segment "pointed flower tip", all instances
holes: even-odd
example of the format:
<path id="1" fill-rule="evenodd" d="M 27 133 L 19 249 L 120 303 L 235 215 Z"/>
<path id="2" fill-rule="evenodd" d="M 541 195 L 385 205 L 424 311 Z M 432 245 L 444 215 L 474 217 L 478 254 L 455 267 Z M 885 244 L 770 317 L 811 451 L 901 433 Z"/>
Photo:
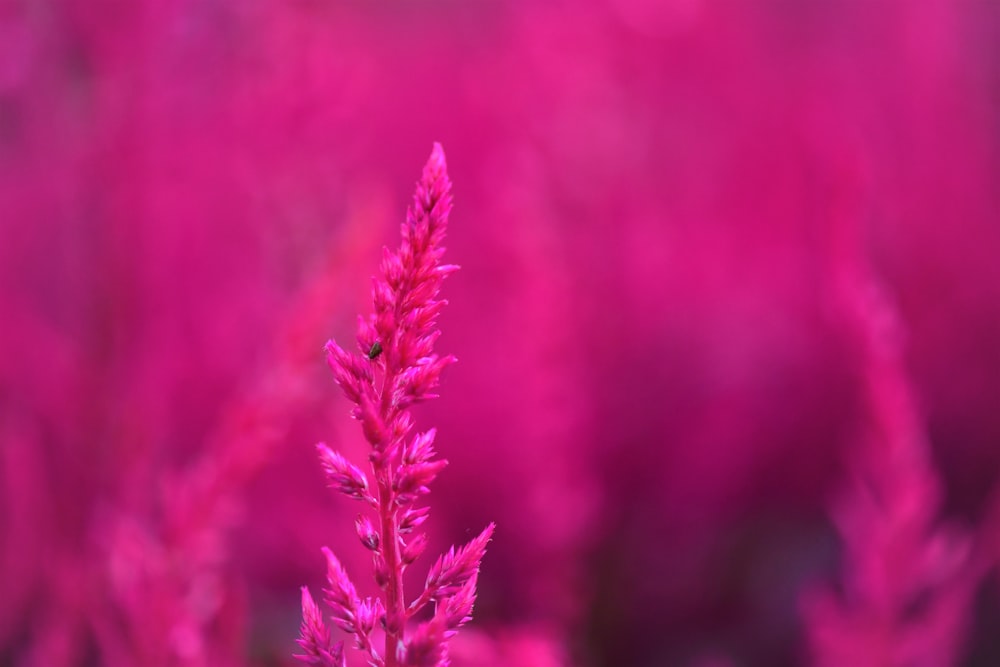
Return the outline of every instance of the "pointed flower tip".
<path id="1" fill-rule="evenodd" d="M 303 616 L 303 636 L 307 633 L 321 633 L 324 629 L 322 619 L 322 615 L 307 586 L 301 586 L 301 604 Z"/>
<path id="2" fill-rule="evenodd" d="M 443 148 L 440 142 L 433 142 L 432 149 L 428 164 L 433 164 L 443 170 L 446 169 L 446 160 Z"/>
<path id="3" fill-rule="evenodd" d="M 298 660 L 307 664 L 328 667 L 340 667 L 342 663 L 342 642 L 331 647 L 331 639 L 329 630 L 323 622 L 321 611 L 314 601 L 307 587 L 302 586 L 302 622 L 300 632 L 300 637 L 297 642 L 304 652 L 293 656 Z"/>
<path id="4" fill-rule="evenodd" d="M 463 546 L 457 549 L 453 546 L 435 562 L 429 571 L 425 586 L 429 593 L 428 597 L 439 597 L 453 594 L 461 588 L 470 577 L 477 573 L 482 559 L 485 554 L 487 545 L 493 534 L 496 524 L 491 522 L 478 536 Z"/>
<path id="5" fill-rule="evenodd" d="M 446 184 L 448 181 L 446 156 L 440 143 L 434 142 L 431 153 L 424 168 L 423 181 L 429 184 L 443 178 Z M 444 185 L 446 190 L 448 185 Z"/>
<path id="6" fill-rule="evenodd" d="M 481 558 L 485 553 L 487 546 L 492 540 L 496 525 L 495 522 L 491 522 L 483 530 L 468 546 L 476 545 L 480 552 L 479 558 Z"/>
<path id="7" fill-rule="evenodd" d="M 367 479 L 362 471 L 343 457 L 340 453 L 331 449 L 324 443 L 318 443 L 317 449 L 322 467 L 327 476 L 329 486 L 353 499 L 362 500 L 369 500 Z"/>

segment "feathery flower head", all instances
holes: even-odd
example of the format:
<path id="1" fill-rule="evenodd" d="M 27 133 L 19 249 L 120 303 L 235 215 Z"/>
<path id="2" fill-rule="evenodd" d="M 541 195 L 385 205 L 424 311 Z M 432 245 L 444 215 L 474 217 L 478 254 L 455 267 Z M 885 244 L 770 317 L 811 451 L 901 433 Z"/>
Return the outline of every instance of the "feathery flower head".
<path id="1" fill-rule="evenodd" d="M 456 359 L 452 356 L 439 356 L 432 351 L 440 332 L 436 327 L 436 319 L 447 301 L 436 299 L 444 278 L 459 267 L 439 263 L 445 249 L 440 246 L 445 236 L 452 200 L 444 153 L 439 144 L 435 144 L 401 228 L 402 244 L 396 251 L 384 250 L 379 275 L 373 278 L 372 293 L 374 312 L 367 318 L 359 317 L 357 338 L 359 352 L 346 351 L 331 339 L 326 346 L 328 361 L 346 397 L 356 405 L 354 414 L 362 423 L 365 437 L 379 453 L 397 445 L 413 426 L 405 410 L 414 402 L 431 398 L 444 368 Z"/>
<path id="2" fill-rule="evenodd" d="M 969 542 L 966 533 L 939 521 L 941 487 L 931 461 L 929 446 L 903 363 L 901 348 L 901 324 L 873 276 L 845 275 L 838 286 L 840 305 L 860 360 L 866 413 L 865 434 L 851 458 L 853 481 L 834 508 L 834 519 L 844 543 L 845 573 L 843 583 L 844 595 L 839 597 L 829 590 L 816 593 L 806 604 L 813 654 L 817 667 L 904 665 L 926 667 L 955 664 L 966 624 L 974 583 L 968 562 Z"/>
<path id="3" fill-rule="evenodd" d="M 339 642 L 335 645 L 331 645 L 331 638 L 329 630 L 325 625 L 322 618 L 322 614 L 309 592 L 307 587 L 302 587 L 302 602 L 303 618 L 300 635 L 298 642 L 304 653 L 293 656 L 306 664 L 318 667 L 344 667 L 345 661 L 343 650 L 343 642 Z"/>
<path id="4" fill-rule="evenodd" d="M 434 397 L 442 370 L 456 358 L 435 354 L 433 347 L 440 334 L 435 321 L 446 302 L 437 298 L 444 278 L 459 267 L 440 264 L 452 199 L 443 150 L 435 144 L 401 228 L 402 243 L 397 251 L 384 250 L 379 272 L 372 284 L 373 314 L 358 318 L 357 351 L 347 351 L 332 340 L 326 344 L 327 359 L 338 385 L 354 406 L 352 411 L 373 451 L 369 454 L 370 476 L 322 443 L 316 447 L 331 487 L 354 500 L 363 500 L 377 512 L 377 520 L 359 514 L 354 526 L 361 544 L 373 554 L 373 576 L 384 597 L 360 599 L 346 571 L 331 550 L 323 548 L 329 565 L 326 598 L 334 625 L 355 637 L 356 647 L 368 655 L 369 664 L 388 667 L 445 667 L 449 664 L 447 640 L 471 618 L 480 564 L 494 529 L 493 523 L 466 546 L 451 549 L 432 566 L 424 591 L 408 606 L 403 591 L 403 571 L 420 557 L 428 542 L 425 534 L 410 535 L 428 518 L 428 506 L 414 507 L 416 501 L 429 493 L 429 486 L 448 462 L 435 456 L 435 428 L 408 437 L 415 424 L 408 410 L 413 403 Z M 302 638 L 298 641 L 307 653 L 297 658 L 320 666 L 343 656 L 327 648 L 330 637 L 308 592 L 304 590 Z M 431 601 L 435 612 L 407 638 L 407 623 Z M 377 625 L 385 630 L 385 647 L 380 655 L 370 636 Z"/>

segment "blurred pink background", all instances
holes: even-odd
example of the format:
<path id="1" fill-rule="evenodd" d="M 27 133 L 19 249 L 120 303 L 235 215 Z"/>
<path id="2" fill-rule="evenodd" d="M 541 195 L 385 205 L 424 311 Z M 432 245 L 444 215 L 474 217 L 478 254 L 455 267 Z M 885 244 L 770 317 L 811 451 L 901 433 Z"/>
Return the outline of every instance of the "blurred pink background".
<path id="1" fill-rule="evenodd" d="M 841 546 L 828 509 L 846 481 L 847 456 L 863 412 L 857 362 L 830 293 L 838 240 L 855 229 L 906 330 L 904 357 L 943 488 L 941 515 L 990 541 L 1000 533 L 989 517 L 1000 457 L 1000 5 L 980 0 L 547 1 L 374 0 L 0 0 L 0 665 L 290 665 L 300 616 L 299 586 L 322 586 L 321 544 L 335 549 L 357 581 L 368 581 L 369 563 L 351 528 L 356 509 L 327 489 L 313 447 L 320 439 L 361 460 L 365 446 L 321 353 L 327 337 L 349 340 L 384 245 L 395 245 L 408 198 L 434 140 L 443 142 L 456 191 L 446 259 L 464 268 L 446 282 L 440 351 L 460 358 L 445 374 L 439 400 L 417 410 L 418 427 L 438 426 L 438 449 L 451 463 L 431 492 L 430 554 L 470 538 L 492 519 L 499 527 L 483 565 L 475 620 L 454 645 L 455 665 L 789 666 L 810 664 L 802 602 L 805 591 L 841 577 Z M 961 665 L 1000 665 L 1000 602 L 991 577 L 975 597 Z M 414 566 L 416 584 L 433 558 Z"/>

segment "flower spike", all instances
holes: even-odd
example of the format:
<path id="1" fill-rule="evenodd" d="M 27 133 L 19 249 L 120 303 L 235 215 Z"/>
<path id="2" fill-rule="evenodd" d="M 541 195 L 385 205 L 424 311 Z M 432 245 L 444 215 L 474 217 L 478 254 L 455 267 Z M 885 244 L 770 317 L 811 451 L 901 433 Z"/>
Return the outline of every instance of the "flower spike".
<path id="1" fill-rule="evenodd" d="M 444 151 L 435 143 L 401 227 L 401 245 L 396 251 L 384 250 L 379 273 L 372 281 L 373 314 L 358 318 L 357 352 L 349 352 L 332 340 L 326 344 L 327 360 L 370 445 L 370 476 L 323 443 L 316 447 L 330 486 L 350 498 L 363 500 L 375 510 L 376 517 L 359 515 L 354 525 L 361 544 L 373 554 L 373 575 L 382 597 L 361 599 L 339 560 L 325 547 L 329 587 L 324 589 L 333 624 L 354 637 L 356 647 L 366 655 L 370 664 L 382 667 L 447 667 L 449 638 L 471 618 L 480 563 L 495 526 L 491 523 L 479 536 L 458 550 L 453 547 L 432 566 L 424 591 L 408 606 L 403 591 L 403 570 L 419 558 L 428 542 L 424 534 L 409 535 L 427 519 L 429 508 L 414 506 L 448 462 L 435 456 L 435 428 L 410 436 L 415 424 L 409 410 L 412 404 L 434 398 L 443 370 L 457 359 L 433 352 L 440 334 L 436 320 L 447 301 L 437 298 L 444 279 L 460 267 L 440 263 L 452 200 Z M 331 647 L 329 631 L 307 589 L 303 589 L 303 622 L 299 643 L 305 653 L 296 657 L 314 666 L 343 667 L 343 643 Z M 438 602 L 434 616 L 407 634 L 408 620 L 430 601 Z M 385 630 L 385 643 L 381 654 L 371 640 L 376 626 Z"/>

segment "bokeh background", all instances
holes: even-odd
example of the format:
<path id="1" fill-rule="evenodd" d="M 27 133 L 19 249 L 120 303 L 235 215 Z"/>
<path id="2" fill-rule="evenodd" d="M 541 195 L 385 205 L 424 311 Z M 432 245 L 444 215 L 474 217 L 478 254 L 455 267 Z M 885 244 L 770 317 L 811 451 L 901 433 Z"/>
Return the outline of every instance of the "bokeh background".
<path id="1" fill-rule="evenodd" d="M 1000 530 L 989 518 L 1000 453 L 1000 5 L 986 0 L 603 0 L 512 2 L 493 0 L 1 0 L 0 5 L 0 665 L 292 665 L 301 585 L 322 586 L 324 543 L 339 553 L 356 581 L 368 581 L 369 563 L 352 532 L 355 508 L 326 489 L 313 445 L 321 439 L 359 459 L 365 448 L 321 354 L 327 337 L 349 342 L 383 245 L 394 245 L 412 188 L 434 140 L 443 143 L 456 190 L 447 257 L 464 268 L 448 281 L 439 350 L 460 358 L 446 373 L 438 400 L 417 411 L 418 426 L 438 426 L 440 451 L 452 463 L 433 488 L 429 554 L 470 538 L 492 519 L 499 527 L 483 566 L 476 619 L 455 644 L 456 665 L 774 667 L 810 664 L 802 596 L 842 575 L 841 541 L 829 517 L 862 412 L 856 360 L 830 294 L 836 245 L 847 227 L 894 303 L 906 331 L 905 361 L 943 488 L 941 515 L 984 536 Z M 1000 611 L 995 583 L 988 577 L 976 597 L 962 665 L 1000 665 Z M 414 567 L 415 586 L 432 559 Z"/>

